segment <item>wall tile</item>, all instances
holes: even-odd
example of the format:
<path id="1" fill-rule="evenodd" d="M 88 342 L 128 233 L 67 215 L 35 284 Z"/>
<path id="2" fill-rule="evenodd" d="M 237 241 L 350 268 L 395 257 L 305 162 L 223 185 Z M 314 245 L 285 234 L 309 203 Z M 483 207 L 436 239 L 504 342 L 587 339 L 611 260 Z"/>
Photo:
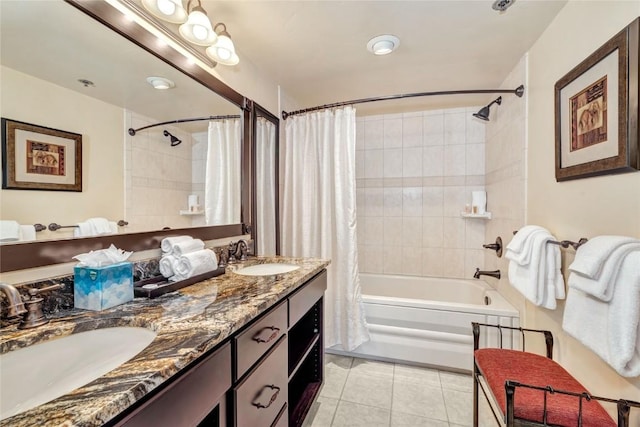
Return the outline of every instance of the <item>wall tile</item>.
<path id="1" fill-rule="evenodd" d="M 423 118 L 420 114 L 420 116 L 410 117 L 403 117 L 402 126 L 402 135 L 403 147 L 421 147 L 423 138 Z"/>
<path id="2" fill-rule="evenodd" d="M 365 139 L 364 146 L 366 150 L 376 149 L 380 149 L 384 148 L 384 120 L 374 120 L 372 121 L 365 121 L 364 125 Z"/>
<path id="3" fill-rule="evenodd" d="M 423 253 L 423 275 L 428 276 L 439 277 L 443 277 L 444 267 L 443 265 L 444 261 L 444 250 L 441 248 L 424 248 Z"/>
<path id="4" fill-rule="evenodd" d="M 436 217 L 424 217 L 422 222 L 423 234 L 423 246 L 426 248 L 443 248 L 444 224 L 444 219 L 440 216 Z"/>
<path id="5" fill-rule="evenodd" d="M 383 177 L 388 178 L 403 177 L 403 155 L 401 147 L 395 149 L 387 149 L 383 150 L 384 156 L 383 162 L 384 164 L 383 168 L 384 170 Z"/>
<path id="6" fill-rule="evenodd" d="M 448 145 L 444 147 L 444 175 L 448 176 L 465 175 L 466 171 L 466 154 L 465 145 L 459 144 L 457 145 Z"/>
<path id="7" fill-rule="evenodd" d="M 384 214 L 384 190 L 381 188 L 365 188 L 364 191 L 365 197 L 366 215 L 372 217 L 382 217 Z"/>
<path id="8" fill-rule="evenodd" d="M 422 247 L 423 225 L 423 221 L 422 217 L 403 217 L 402 236 L 402 241 L 404 245 L 416 247 Z"/>
<path id="9" fill-rule="evenodd" d="M 402 211 L 404 217 L 422 217 L 423 211 L 423 191 L 421 187 L 410 187 L 403 189 Z"/>
<path id="10" fill-rule="evenodd" d="M 365 150 L 365 161 L 364 163 L 365 169 L 364 178 L 383 178 L 383 150 Z"/>
<path id="11" fill-rule="evenodd" d="M 442 218 L 444 211 L 444 187 L 423 187 L 423 215 L 426 217 L 437 217 Z"/>
<path id="12" fill-rule="evenodd" d="M 402 147 L 402 125 L 403 121 L 402 118 L 387 119 L 385 116 L 384 125 L 384 148 L 398 148 Z"/>
<path id="13" fill-rule="evenodd" d="M 465 219 L 461 218 L 451 218 L 445 217 L 443 220 L 443 248 L 456 248 L 465 249 Z"/>
<path id="14" fill-rule="evenodd" d="M 403 160 L 402 163 L 402 177 L 423 177 L 423 150 L 420 146 L 420 148 L 404 148 L 402 151 Z"/>
<path id="15" fill-rule="evenodd" d="M 444 173 L 444 146 L 431 146 L 429 147 L 424 147 L 422 159 L 423 159 L 423 176 L 427 177 L 432 176 L 442 176 Z"/>
<path id="16" fill-rule="evenodd" d="M 402 217 L 402 203 L 403 199 L 402 188 L 384 188 L 384 217 Z"/>
<path id="17" fill-rule="evenodd" d="M 454 278 L 461 278 L 465 277 L 465 249 L 449 249 L 445 248 L 443 251 L 443 277 Z M 471 275 L 474 273 L 472 271 Z"/>
<path id="18" fill-rule="evenodd" d="M 383 272 L 386 274 L 402 274 L 402 246 L 389 246 L 385 245 L 383 251 Z"/>
<path id="19" fill-rule="evenodd" d="M 416 246 L 411 246 L 407 247 L 402 247 L 402 274 L 419 276 L 422 275 L 423 270 L 422 266 L 423 262 L 423 248 Z"/>
<path id="20" fill-rule="evenodd" d="M 466 147 L 466 175 L 484 175 L 485 171 L 485 148 L 484 144 L 468 144 Z"/>
<path id="21" fill-rule="evenodd" d="M 390 246 L 401 246 L 403 243 L 402 237 L 403 223 L 403 217 L 385 217 L 383 221 L 384 233 L 384 239 L 383 243 L 385 247 Z"/>
<path id="22" fill-rule="evenodd" d="M 445 145 L 449 145 L 464 144 L 466 136 L 466 119 L 467 115 L 464 111 L 459 113 L 444 114 L 444 141 Z"/>

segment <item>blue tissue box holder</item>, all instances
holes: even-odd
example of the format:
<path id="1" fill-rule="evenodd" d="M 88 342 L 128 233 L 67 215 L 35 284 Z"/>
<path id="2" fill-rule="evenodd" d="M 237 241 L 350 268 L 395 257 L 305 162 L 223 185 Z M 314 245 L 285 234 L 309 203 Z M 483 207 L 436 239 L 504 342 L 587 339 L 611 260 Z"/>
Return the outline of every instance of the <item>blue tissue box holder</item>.
<path id="1" fill-rule="evenodd" d="M 133 285 L 133 267 L 131 262 L 124 262 L 102 267 L 92 267 L 76 266 L 74 269 L 74 304 L 75 308 L 79 308 L 97 311 L 104 310 L 132 300 L 134 296 Z"/>

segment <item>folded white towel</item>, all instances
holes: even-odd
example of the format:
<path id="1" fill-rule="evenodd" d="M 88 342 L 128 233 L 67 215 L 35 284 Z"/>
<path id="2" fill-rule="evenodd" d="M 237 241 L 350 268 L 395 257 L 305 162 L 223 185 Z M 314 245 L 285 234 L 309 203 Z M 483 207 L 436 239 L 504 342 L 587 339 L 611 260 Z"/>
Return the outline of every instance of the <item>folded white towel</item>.
<path id="1" fill-rule="evenodd" d="M 175 273 L 182 277 L 187 278 L 213 270 L 215 270 L 218 266 L 217 258 L 215 252 L 209 249 L 203 249 L 198 251 L 187 253 L 181 256 L 178 262 L 175 266 Z"/>
<path id="2" fill-rule="evenodd" d="M 21 225 L 20 228 L 20 234 L 21 236 L 20 241 L 35 241 L 36 239 L 36 234 L 35 227 L 32 225 Z"/>
<path id="3" fill-rule="evenodd" d="M 108 224 L 109 230 L 109 234 L 116 234 L 120 231 L 119 230 L 117 223 L 114 221 L 109 221 Z"/>
<path id="4" fill-rule="evenodd" d="M 577 249 L 575 259 L 569 268 L 572 271 L 592 279 L 598 278 L 603 268 L 605 261 L 611 256 L 616 249 L 623 245 L 634 242 L 640 242 L 640 240 L 624 236 L 611 236 L 605 235 L 603 236 L 597 236 L 591 239 Z"/>
<path id="5" fill-rule="evenodd" d="M 5 242 L 16 241 L 20 240 L 20 226 L 18 222 L 11 220 L 0 220 L 0 242 Z"/>
<path id="6" fill-rule="evenodd" d="M 515 262 L 520 265 L 525 265 L 529 264 L 532 255 L 531 250 L 532 249 L 531 240 L 536 234 L 543 232 L 548 233 L 546 229 L 542 227 L 533 225 L 529 225 L 521 228 L 514 236 L 507 246 L 505 252 L 505 258 Z"/>
<path id="7" fill-rule="evenodd" d="M 93 228 L 91 224 L 87 222 L 80 222 L 76 225 L 78 226 L 74 228 L 74 237 L 84 237 L 93 236 Z"/>
<path id="8" fill-rule="evenodd" d="M 105 218 L 101 218 L 97 217 L 95 218 L 89 218 L 86 222 L 92 227 L 94 235 L 112 234 L 112 230 L 109 224 L 109 221 Z"/>
<path id="9" fill-rule="evenodd" d="M 204 249 L 204 242 L 199 239 L 192 239 L 186 241 L 177 243 L 172 246 L 172 254 L 179 257 L 179 256 Z"/>
<path id="10" fill-rule="evenodd" d="M 621 264 L 630 253 L 640 251 L 640 239 L 617 246 L 614 250 L 610 252 L 608 257 L 603 263 L 599 274 L 594 278 L 589 278 L 574 270 L 573 265 L 579 260 L 579 266 L 586 265 L 582 259 L 579 248 L 574 262 L 568 269 L 575 273 L 570 274 L 568 283 L 570 287 L 573 287 L 602 300 L 606 302 L 611 300 L 617 281 L 618 276 L 621 270 Z"/>
<path id="11" fill-rule="evenodd" d="M 161 242 L 161 248 L 162 252 L 167 253 L 171 253 L 174 245 L 178 243 L 193 240 L 192 236 L 184 235 L 176 236 L 164 238 Z"/>
<path id="12" fill-rule="evenodd" d="M 509 282 L 530 301 L 537 306 L 541 306 L 548 309 L 556 309 L 556 299 L 561 299 L 565 297 L 564 282 L 560 268 L 561 264 L 560 251 L 557 245 L 548 244 L 549 241 L 556 240 L 546 229 L 532 231 L 529 237 L 524 241 L 520 249 L 521 253 L 530 252 L 530 258 L 526 264 L 522 265 L 518 261 L 510 260 L 508 274 Z"/>
<path id="13" fill-rule="evenodd" d="M 160 260 L 159 264 L 159 268 L 160 272 L 165 278 L 169 278 L 175 274 L 175 268 L 179 260 L 179 258 L 173 255 L 169 254 L 163 256 Z"/>
<path id="14" fill-rule="evenodd" d="M 640 252 L 633 252 L 628 254 L 622 263 L 611 301 L 605 302 L 572 287 L 569 288 L 563 319 L 562 327 L 569 334 L 585 345 L 610 365 L 622 376 L 632 378 L 640 375 Z"/>

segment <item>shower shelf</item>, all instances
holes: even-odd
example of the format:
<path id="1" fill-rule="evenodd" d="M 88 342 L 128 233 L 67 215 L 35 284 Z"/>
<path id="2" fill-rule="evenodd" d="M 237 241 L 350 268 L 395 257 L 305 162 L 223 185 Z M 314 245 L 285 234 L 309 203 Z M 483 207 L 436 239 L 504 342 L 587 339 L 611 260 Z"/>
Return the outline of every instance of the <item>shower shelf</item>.
<path id="1" fill-rule="evenodd" d="M 486 212 L 482 214 L 477 214 L 461 212 L 461 214 L 460 212 L 461 217 L 466 218 L 486 219 L 490 219 L 493 217 L 492 216 L 491 212 Z"/>
<path id="2" fill-rule="evenodd" d="M 204 215 L 204 211 L 196 211 L 194 212 L 186 210 L 181 210 L 179 211 L 180 215 L 191 216 L 195 216 Z"/>

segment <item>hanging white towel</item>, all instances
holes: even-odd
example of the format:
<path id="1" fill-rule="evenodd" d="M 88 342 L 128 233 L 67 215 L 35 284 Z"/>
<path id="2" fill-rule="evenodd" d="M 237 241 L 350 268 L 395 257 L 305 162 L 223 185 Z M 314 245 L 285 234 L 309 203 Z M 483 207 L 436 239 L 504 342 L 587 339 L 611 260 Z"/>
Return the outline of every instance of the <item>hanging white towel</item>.
<path id="1" fill-rule="evenodd" d="M 630 243 L 637 242 L 640 240 L 625 236 L 611 236 L 605 235 L 592 238 L 578 248 L 575 259 L 569 268 L 573 272 L 579 273 L 586 277 L 593 279 L 597 279 L 602 271 L 605 262 L 613 253 L 617 249 L 621 246 Z"/>
<path id="2" fill-rule="evenodd" d="M 204 242 L 199 239 L 193 239 L 177 243 L 173 245 L 171 253 L 176 256 L 179 257 L 186 254 L 204 249 Z"/>
<path id="3" fill-rule="evenodd" d="M 171 253 L 174 245 L 178 243 L 193 240 L 192 236 L 184 235 L 176 236 L 164 238 L 161 242 L 161 248 L 162 252 L 166 254 Z"/>
<path id="4" fill-rule="evenodd" d="M 20 240 L 20 226 L 18 222 L 11 220 L 2 220 L 0 223 L 0 242 L 7 242 L 16 241 Z"/>
<path id="5" fill-rule="evenodd" d="M 548 244 L 549 241 L 556 240 L 546 229 L 540 229 L 528 228 L 528 234 L 517 247 L 520 252 L 510 251 L 504 256 L 510 259 L 508 275 L 510 283 L 514 287 L 535 305 L 550 309 L 556 309 L 556 300 L 565 298 L 564 282 L 560 268 L 561 264 L 560 251 L 557 245 Z"/>
<path id="6" fill-rule="evenodd" d="M 630 252 L 622 262 L 611 301 L 606 302 L 587 294 L 573 287 L 569 288 L 563 319 L 562 327 L 568 333 L 590 349 L 611 366 L 622 376 L 632 378 L 640 375 L 640 252 Z"/>
<path id="7" fill-rule="evenodd" d="M 164 256 L 160 259 L 159 266 L 160 273 L 166 278 L 169 278 L 175 274 L 175 267 L 180 259 L 173 255 L 169 254 Z"/>
<path id="8" fill-rule="evenodd" d="M 181 256 L 175 266 L 175 274 L 187 278 L 210 271 L 215 270 L 218 266 L 217 258 L 215 252 L 209 249 L 204 249 L 197 251 L 188 253 Z"/>
<path id="9" fill-rule="evenodd" d="M 617 278 L 621 270 L 621 264 L 628 254 L 632 252 L 640 251 L 640 240 L 633 240 L 630 242 L 617 246 L 614 250 L 609 252 L 609 256 L 605 258 L 599 273 L 596 277 L 592 278 L 587 277 L 575 271 L 573 267 L 579 261 L 579 267 L 586 264 L 582 258 L 581 253 L 582 246 L 577 250 L 575 261 L 568 269 L 573 272 L 569 277 L 568 285 L 588 294 L 600 299 L 606 302 L 611 300 L 617 282 Z M 589 244 L 588 241 L 585 245 Z"/>
<path id="10" fill-rule="evenodd" d="M 505 258 L 513 261 L 520 265 L 528 265 L 531 259 L 532 254 L 531 249 L 532 251 L 531 239 L 538 233 L 544 232 L 548 233 L 548 231 L 542 227 L 533 225 L 528 225 L 521 228 L 514 236 L 506 247 L 505 254 Z"/>
<path id="11" fill-rule="evenodd" d="M 104 235 L 114 234 L 118 232 L 117 225 L 115 222 L 110 223 L 107 219 L 103 218 L 91 218 L 85 221 L 81 222 L 80 221 L 74 229 L 74 237 L 86 237 Z"/>
<path id="12" fill-rule="evenodd" d="M 94 235 L 112 234 L 112 229 L 109 224 L 109 221 L 105 218 L 101 218 L 97 217 L 95 218 L 90 218 L 86 221 L 92 228 Z"/>

